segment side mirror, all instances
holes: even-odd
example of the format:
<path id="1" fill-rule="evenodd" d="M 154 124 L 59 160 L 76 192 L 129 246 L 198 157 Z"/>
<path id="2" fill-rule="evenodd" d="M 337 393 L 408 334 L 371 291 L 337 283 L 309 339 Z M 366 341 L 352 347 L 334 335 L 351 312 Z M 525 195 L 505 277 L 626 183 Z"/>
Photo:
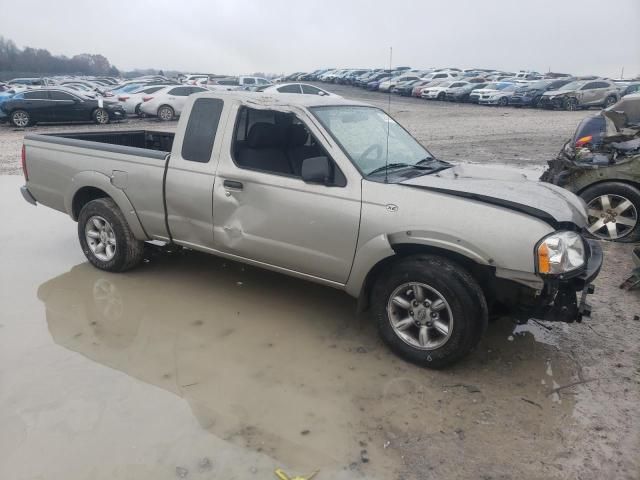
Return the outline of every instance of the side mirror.
<path id="1" fill-rule="evenodd" d="M 328 185 L 330 184 L 331 176 L 331 167 L 329 159 L 325 156 L 318 156 L 304 159 L 301 169 L 301 177 L 304 182 L 309 183 Z"/>

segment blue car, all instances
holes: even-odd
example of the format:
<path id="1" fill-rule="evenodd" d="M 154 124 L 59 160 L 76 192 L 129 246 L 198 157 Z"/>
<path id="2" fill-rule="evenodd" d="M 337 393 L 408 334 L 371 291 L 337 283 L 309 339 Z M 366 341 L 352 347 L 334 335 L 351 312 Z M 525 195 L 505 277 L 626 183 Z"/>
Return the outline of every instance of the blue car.
<path id="1" fill-rule="evenodd" d="M 11 98 L 12 98 L 15 93 L 13 90 L 8 90 L 4 91 L 0 91 L 0 122 L 3 122 L 7 120 L 7 116 L 2 110 L 1 105 L 7 100 Z"/>

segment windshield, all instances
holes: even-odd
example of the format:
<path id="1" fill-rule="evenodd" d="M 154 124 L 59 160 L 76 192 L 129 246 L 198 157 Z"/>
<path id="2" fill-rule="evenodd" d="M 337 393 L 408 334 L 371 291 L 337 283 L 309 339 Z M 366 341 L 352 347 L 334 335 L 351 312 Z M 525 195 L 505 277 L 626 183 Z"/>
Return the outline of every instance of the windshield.
<path id="1" fill-rule="evenodd" d="M 540 80 L 527 85 L 528 88 L 535 89 L 542 89 L 546 87 L 548 85 L 552 83 L 551 81 L 547 80 Z"/>
<path id="2" fill-rule="evenodd" d="M 408 166 L 412 166 L 426 159 L 433 159 L 432 155 L 421 145 L 402 127 L 383 111 L 375 107 L 357 106 L 329 106 L 311 108 L 314 114 L 340 145 L 346 154 L 364 175 L 369 175 L 387 164 L 404 164 Z"/>

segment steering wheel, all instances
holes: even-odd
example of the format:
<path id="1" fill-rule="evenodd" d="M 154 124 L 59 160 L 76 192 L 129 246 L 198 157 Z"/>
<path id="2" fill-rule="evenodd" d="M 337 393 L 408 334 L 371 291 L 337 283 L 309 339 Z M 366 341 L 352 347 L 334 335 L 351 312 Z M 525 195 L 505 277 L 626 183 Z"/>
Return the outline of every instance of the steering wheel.
<path id="1" fill-rule="evenodd" d="M 376 153 L 376 158 L 374 159 L 368 159 L 371 160 L 377 160 L 381 159 L 383 150 L 383 147 L 379 144 L 374 144 L 369 147 L 361 154 L 360 159 L 363 163 L 366 161 L 369 154 L 375 151 Z"/>

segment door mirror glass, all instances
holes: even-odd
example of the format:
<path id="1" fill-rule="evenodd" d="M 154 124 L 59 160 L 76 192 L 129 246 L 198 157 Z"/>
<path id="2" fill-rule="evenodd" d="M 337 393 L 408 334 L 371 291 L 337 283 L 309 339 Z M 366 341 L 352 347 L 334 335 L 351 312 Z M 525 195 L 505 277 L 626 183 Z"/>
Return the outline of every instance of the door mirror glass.
<path id="1" fill-rule="evenodd" d="M 314 183 L 318 184 L 329 185 L 331 181 L 331 167 L 329 159 L 325 156 L 319 156 L 317 157 L 307 158 L 302 162 L 301 173 L 302 180 L 308 183 Z"/>

